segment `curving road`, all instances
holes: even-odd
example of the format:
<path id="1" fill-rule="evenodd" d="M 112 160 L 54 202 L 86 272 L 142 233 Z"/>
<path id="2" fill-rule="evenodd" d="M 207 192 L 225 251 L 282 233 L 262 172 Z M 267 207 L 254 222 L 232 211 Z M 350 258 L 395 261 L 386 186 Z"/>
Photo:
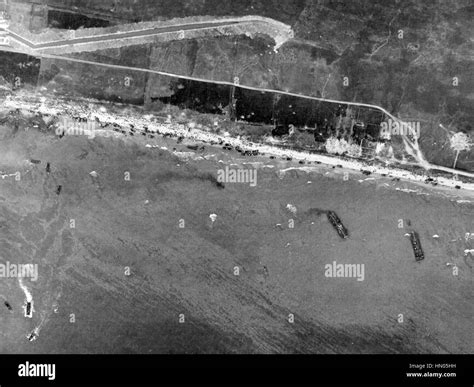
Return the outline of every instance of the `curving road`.
<path id="1" fill-rule="evenodd" d="M 36 44 L 22 37 L 16 33 L 8 29 L 3 29 L 10 37 L 34 51 L 46 48 L 53 48 L 83 43 L 93 43 L 110 40 L 116 40 L 133 37 L 143 37 L 172 32 L 177 32 L 187 30 L 209 29 L 227 25 L 238 24 L 237 20 L 228 20 L 226 21 L 221 21 L 201 23 L 192 23 L 174 26 L 164 27 L 159 27 L 143 30 L 111 34 L 45 43 L 40 44 Z M 318 101 L 360 107 L 372 108 L 381 112 L 394 121 L 404 125 L 406 123 L 393 115 L 381 106 L 365 103 L 353 102 L 330 99 L 283 91 L 238 84 L 231 82 L 214 80 L 188 76 L 155 70 L 110 64 L 78 59 L 69 57 L 51 54 L 38 53 L 34 52 L 35 56 L 46 58 L 69 61 L 121 69 L 151 73 L 183 79 L 191 80 L 223 85 L 234 86 L 244 89 L 285 95 Z M 412 148 L 419 158 L 420 166 L 426 169 L 438 170 L 458 175 L 474 178 L 474 173 L 471 173 L 429 163 L 423 157 L 416 144 L 411 143 L 408 139 L 404 137 L 404 141 L 406 145 Z M 252 20 L 245 20 L 246 23 Z"/>

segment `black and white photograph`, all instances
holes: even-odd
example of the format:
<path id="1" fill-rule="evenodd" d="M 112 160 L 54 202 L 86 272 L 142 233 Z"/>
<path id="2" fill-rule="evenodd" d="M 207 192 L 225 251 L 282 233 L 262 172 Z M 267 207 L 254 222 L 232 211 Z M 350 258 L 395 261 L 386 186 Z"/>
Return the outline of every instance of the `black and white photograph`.
<path id="1" fill-rule="evenodd" d="M 213 367 L 266 367 L 257 383 L 297 382 L 299 371 L 282 372 L 284 367 L 303 367 L 315 382 L 350 381 L 350 367 L 368 382 L 438 385 L 473 385 L 474 319 L 474 0 L 0 0 L 0 364 L 0 386 L 27 383 L 106 383 L 137 364 L 155 378 L 153 367 L 174 367 L 173 379 L 190 378 L 191 365 L 214 377 Z M 96 366 L 100 377 L 86 371 Z"/>

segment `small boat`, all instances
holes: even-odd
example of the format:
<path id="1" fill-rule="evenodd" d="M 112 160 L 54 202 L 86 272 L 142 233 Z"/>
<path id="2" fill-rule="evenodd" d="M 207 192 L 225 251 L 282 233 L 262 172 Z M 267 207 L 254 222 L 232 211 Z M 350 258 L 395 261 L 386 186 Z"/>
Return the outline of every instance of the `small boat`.
<path id="1" fill-rule="evenodd" d="M 37 336 L 35 332 L 34 331 L 32 332 L 28 335 L 27 334 L 27 338 L 29 341 L 33 341 L 37 339 Z"/>
<path id="2" fill-rule="evenodd" d="M 32 306 L 31 302 L 27 302 L 26 304 L 25 311 L 25 317 L 32 318 Z"/>
<path id="3" fill-rule="evenodd" d="M 410 232 L 410 241 L 414 252 L 415 258 L 416 261 L 420 261 L 424 259 L 424 255 L 419 238 L 419 234 L 415 231 L 411 231 L 413 232 Z"/>
<path id="4" fill-rule="evenodd" d="M 350 236 L 349 235 L 348 231 L 342 223 L 338 216 L 337 215 L 334 211 L 328 211 L 327 214 L 328 219 L 331 223 L 341 238 L 346 239 Z"/>

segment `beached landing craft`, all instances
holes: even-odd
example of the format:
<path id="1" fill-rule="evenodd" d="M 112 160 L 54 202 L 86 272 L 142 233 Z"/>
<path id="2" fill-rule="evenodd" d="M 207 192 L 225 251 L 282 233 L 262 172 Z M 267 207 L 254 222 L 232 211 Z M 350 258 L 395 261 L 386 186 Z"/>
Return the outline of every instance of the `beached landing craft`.
<path id="1" fill-rule="evenodd" d="M 338 216 L 337 215 L 334 211 L 328 211 L 327 214 L 328 219 L 336 230 L 338 234 L 341 238 L 346 239 L 349 237 L 348 231 L 342 223 Z"/>
<path id="2" fill-rule="evenodd" d="M 411 233 L 410 231 L 410 242 L 411 242 L 415 257 L 416 261 L 420 261 L 424 259 L 424 255 L 419 238 L 418 234 L 416 231 L 412 231 Z"/>

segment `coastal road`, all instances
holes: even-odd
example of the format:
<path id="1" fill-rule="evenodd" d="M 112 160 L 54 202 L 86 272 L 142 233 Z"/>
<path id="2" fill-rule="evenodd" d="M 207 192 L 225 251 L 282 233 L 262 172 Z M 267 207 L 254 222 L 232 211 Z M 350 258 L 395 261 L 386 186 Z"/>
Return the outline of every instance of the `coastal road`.
<path id="1" fill-rule="evenodd" d="M 72 45 L 88 43 L 97 43 L 132 38 L 147 37 L 176 32 L 177 33 L 188 31 L 193 31 L 215 29 L 221 27 L 225 27 L 255 23 L 266 23 L 272 26 L 276 30 L 268 30 L 276 35 L 288 35 L 288 38 L 293 35 L 291 27 L 285 24 L 269 18 L 253 16 L 235 17 L 221 19 L 202 21 L 190 21 L 177 24 L 145 28 L 138 30 L 112 32 L 81 37 L 68 38 L 52 41 L 37 43 L 30 40 L 9 29 L 7 25 L 0 26 L 0 32 L 5 31 L 13 38 L 28 46 L 31 50 L 39 50 L 49 48 L 58 48 Z"/>
<path id="2" fill-rule="evenodd" d="M 69 39 L 54 41 L 43 43 L 35 43 L 22 37 L 16 33 L 8 29 L 5 31 L 15 39 L 28 46 L 30 49 L 37 50 L 49 48 L 57 48 L 79 44 L 90 43 L 98 43 L 108 41 L 112 41 L 130 38 L 136 38 L 152 36 L 174 32 L 189 31 L 212 29 L 220 27 L 235 25 L 240 23 L 236 21 L 223 21 L 219 22 L 193 23 L 172 26 L 158 27 L 134 31 L 121 32 L 109 34 L 99 35 Z"/>
<path id="3" fill-rule="evenodd" d="M 33 55 L 39 57 L 95 65 L 126 70 L 144 72 L 190 80 L 230 86 L 235 86 L 244 89 L 256 91 L 280 94 L 312 100 L 350 106 L 363 107 L 377 110 L 384 114 L 393 121 L 402 124 L 408 124 L 389 112 L 381 106 L 365 103 L 344 101 L 311 96 L 302 94 L 279 90 L 244 85 L 226 81 L 220 81 L 188 76 L 150 69 L 125 66 L 98 62 L 73 58 L 65 56 L 50 54 L 46 54 L 35 51 L 46 48 L 53 48 L 84 43 L 95 43 L 108 40 L 118 40 L 133 37 L 144 37 L 171 32 L 184 31 L 185 27 L 187 30 L 208 29 L 226 25 L 238 24 L 238 21 L 230 21 L 229 20 L 219 22 L 193 23 L 174 26 L 160 27 L 144 30 L 104 35 L 38 44 L 33 43 L 8 29 L 3 29 L 11 38 L 30 48 L 34 53 L 27 52 L 28 55 Z M 458 170 L 429 163 L 424 157 L 419 147 L 417 140 L 411 141 L 405 135 L 403 138 L 405 145 L 415 157 L 420 166 L 427 170 L 435 170 L 447 172 L 455 175 L 459 175 L 474 178 L 474 173 Z"/>

